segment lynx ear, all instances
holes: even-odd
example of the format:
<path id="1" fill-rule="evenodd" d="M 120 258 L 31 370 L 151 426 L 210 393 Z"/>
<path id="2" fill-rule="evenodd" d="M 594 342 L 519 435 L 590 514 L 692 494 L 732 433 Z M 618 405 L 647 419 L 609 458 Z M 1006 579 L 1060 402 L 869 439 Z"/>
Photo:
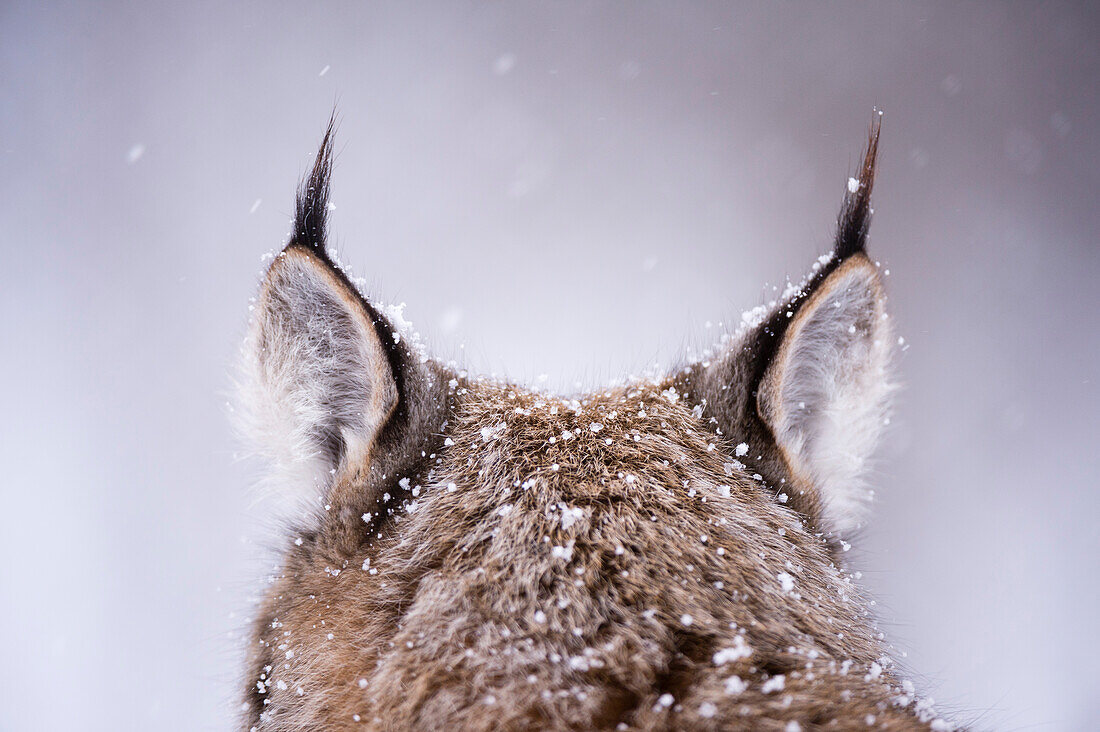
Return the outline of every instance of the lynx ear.
<path id="1" fill-rule="evenodd" d="M 885 420 L 891 388 L 887 370 L 891 351 L 890 334 L 884 311 L 884 298 L 876 269 L 863 253 L 857 253 L 833 270 L 796 311 L 756 392 L 759 415 L 769 427 L 790 467 L 809 481 L 817 495 L 825 526 L 842 535 L 859 525 L 869 493 L 862 481 L 866 462 L 872 453 Z"/>
<path id="2" fill-rule="evenodd" d="M 832 255 L 821 259 L 808 280 L 767 311 L 744 318 L 754 323 L 712 360 L 686 370 L 679 382 L 728 437 L 749 447 L 742 458 L 757 472 L 767 475 L 789 506 L 812 518 L 823 532 L 843 535 L 859 524 L 868 493 L 862 482 L 863 469 L 885 419 L 890 386 L 886 371 L 891 351 L 889 330 L 884 313 L 884 297 L 876 269 L 864 253 L 871 214 L 870 197 L 875 171 L 879 127 L 873 125 L 858 179 L 849 179 Z M 798 482 L 795 490 L 782 490 L 788 475 Z"/>
<path id="3" fill-rule="evenodd" d="M 289 245 L 275 259 L 262 286 L 244 349 L 239 391 L 238 423 L 248 440 L 272 465 L 280 496 L 314 503 L 327 491 L 342 464 L 366 465 L 383 429 L 398 404 L 399 390 L 394 367 L 402 362 L 402 354 L 389 354 L 396 346 L 381 339 L 394 331 L 330 260 L 324 247 L 332 148 L 331 123 L 311 174 L 298 194 L 294 234 Z"/>
<path id="4" fill-rule="evenodd" d="M 250 438 L 266 452 L 278 470 L 299 486 L 311 489 L 331 481 L 331 473 L 343 461 L 365 461 L 381 428 L 397 403 L 396 381 L 370 313 L 361 299 L 328 264 L 306 248 L 292 245 L 279 255 L 269 271 L 260 296 L 244 356 L 249 372 L 245 402 L 250 416 Z"/>
<path id="5" fill-rule="evenodd" d="M 313 168 L 298 192 L 293 238 L 267 271 L 244 350 L 237 422 L 258 453 L 273 465 L 274 517 L 296 522 L 324 516 L 323 525 L 343 547 L 356 547 L 367 524 L 360 518 L 369 512 L 379 516 L 378 503 L 404 489 L 400 480 L 433 448 L 451 407 L 446 389 L 453 377 L 444 367 L 429 358 L 397 307 L 390 320 L 362 295 L 327 253 L 326 235 L 333 129 L 331 120 Z"/>

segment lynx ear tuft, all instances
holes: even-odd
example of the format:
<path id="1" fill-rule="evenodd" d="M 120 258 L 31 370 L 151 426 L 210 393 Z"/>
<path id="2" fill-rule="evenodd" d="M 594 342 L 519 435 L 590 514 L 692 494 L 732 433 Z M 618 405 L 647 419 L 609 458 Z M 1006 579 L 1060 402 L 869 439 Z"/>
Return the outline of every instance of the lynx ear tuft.
<path id="1" fill-rule="evenodd" d="M 333 152 L 336 119 L 334 111 L 330 119 L 310 173 L 301 183 L 296 198 L 294 227 L 291 244 L 305 247 L 323 260 L 329 261 L 326 249 Z"/>
<path id="2" fill-rule="evenodd" d="M 770 428 L 791 469 L 809 480 L 820 502 L 823 528 L 842 535 L 859 526 L 870 494 L 863 481 L 866 467 L 886 419 L 891 390 L 888 369 L 891 352 L 890 333 L 884 310 L 884 297 L 875 266 L 861 252 L 851 256 L 825 277 L 795 314 L 765 372 L 756 396 L 760 416 Z"/>
<path id="3" fill-rule="evenodd" d="M 835 260 L 843 261 L 853 254 L 865 252 L 867 236 L 872 216 L 871 199 L 877 167 L 877 160 L 881 123 L 881 112 L 874 117 L 869 131 L 867 147 L 857 174 L 859 178 L 849 178 L 847 189 L 838 222 L 834 251 Z"/>

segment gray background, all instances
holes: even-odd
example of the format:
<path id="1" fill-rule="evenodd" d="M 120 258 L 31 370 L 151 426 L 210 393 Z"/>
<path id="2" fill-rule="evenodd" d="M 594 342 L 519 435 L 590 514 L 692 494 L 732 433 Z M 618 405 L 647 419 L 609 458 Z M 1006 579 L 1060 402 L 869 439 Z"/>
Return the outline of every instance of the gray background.
<path id="1" fill-rule="evenodd" d="M 224 410 L 229 371 L 267 253 L 286 238 L 295 184 L 307 166 L 335 101 L 341 118 L 334 197 L 334 241 L 373 296 L 400 302 L 439 354 L 481 370 L 566 389 L 676 360 L 715 339 L 718 321 L 735 319 L 827 249 L 836 212 L 875 105 L 886 110 L 871 254 L 889 268 L 890 306 L 909 348 L 899 361 L 905 389 L 879 464 L 877 513 L 856 557 L 891 640 L 933 697 L 988 729 L 1081 729 L 1097 725 L 1097 465 L 1098 85 L 1100 21 L 1087 7 L 1058 4 L 473 4 L 103 3 L 6 2 L 0 9 L 0 293 L 4 307 L 0 445 L 5 474 L 0 552 L 0 729 L 225 729 L 235 713 L 241 624 L 262 573 L 250 528 L 258 517 L 246 490 L 256 467 L 237 461 Z"/>

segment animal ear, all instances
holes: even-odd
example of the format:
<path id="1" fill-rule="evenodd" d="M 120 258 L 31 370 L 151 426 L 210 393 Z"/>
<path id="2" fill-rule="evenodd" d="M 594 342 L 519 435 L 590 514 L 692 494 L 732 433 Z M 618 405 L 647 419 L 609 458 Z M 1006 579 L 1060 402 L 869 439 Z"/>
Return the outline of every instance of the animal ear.
<path id="1" fill-rule="evenodd" d="M 823 532 L 842 535 L 859 525 L 868 493 L 862 482 L 863 471 L 885 419 L 890 385 L 886 370 L 891 352 L 889 330 L 884 311 L 884 297 L 877 270 L 864 252 L 871 214 L 870 201 L 877 152 L 878 126 L 874 125 L 858 178 L 849 179 L 833 252 L 818 262 L 810 278 L 776 302 L 742 316 L 749 325 L 732 343 L 712 359 L 683 371 L 678 383 L 729 438 L 748 447 L 738 456 L 775 482 L 776 493 L 793 508 L 814 519 Z M 798 486 L 783 486 L 789 476 Z"/>
<path id="2" fill-rule="evenodd" d="M 359 469 L 374 462 L 372 453 L 402 396 L 399 382 L 417 397 L 415 363 L 391 325 L 366 301 L 326 253 L 325 234 L 332 152 L 332 126 L 331 122 L 315 164 L 298 194 L 294 233 L 288 246 L 274 259 L 262 286 L 244 347 L 238 394 L 237 423 L 256 452 L 271 462 L 278 495 L 287 509 L 317 506 L 337 479 L 342 465 Z"/>
<path id="3" fill-rule="evenodd" d="M 304 246 L 291 245 L 276 258 L 262 287 L 246 347 L 245 405 L 248 412 L 248 436 L 271 460 L 279 473 L 315 493 L 319 483 L 327 484 L 342 461 L 355 462 L 366 460 L 379 432 L 397 403 L 398 393 L 394 376 L 372 316 L 361 298 L 328 263 Z"/>
<path id="4" fill-rule="evenodd" d="M 890 357 L 890 330 L 885 316 L 883 291 L 875 267 L 862 252 L 851 256 L 825 277 L 792 317 L 757 390 L 757 406 L 760 418 L 767 424 L 788 464 L 814 487 L 825 527 L 842 535 L 859 525 L 869 493 L 862 482 L 865 465 L 874 448 L 886 417 L 891 388 L 887 370 Z"/>

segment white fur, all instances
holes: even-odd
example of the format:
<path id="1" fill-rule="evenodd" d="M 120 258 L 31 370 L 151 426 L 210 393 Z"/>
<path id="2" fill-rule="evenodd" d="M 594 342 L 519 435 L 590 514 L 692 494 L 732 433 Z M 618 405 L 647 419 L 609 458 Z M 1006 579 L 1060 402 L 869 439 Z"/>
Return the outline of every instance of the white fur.
<path id="1" fill-rule="evenodd" d="M 847 263 L 831 275 L 811 300 L 802 307 L 791 326 L 766 388 L 765 398 L 780 444 L 799 472 L 809 477 L 821 498 L 826 529 L 842 536 L 861 525 L 871 493 L 865 481 L 868 463 L 887 418 L 892 387 L 888 371 L 892 351 L 890 329 L 884 313 L 881 291 L 873 266 L 864 260 Z"/>
<path id="2" fill-rule="evenodd" d="M 273 498 L 272 517 L 297 523 L 323 509 L 324 499 L 341 464 L 337 448 L 342 442 L 344 458 L 360 456 L 371 447 L 376 432 L 396 400 L 396 388 L 385 355 L 363 306 L 318 258 L 301 251 L 290 250 L 281 254 L 267 275 L 241 355 L 235 414 L 237 426 L 253 451 L 270 463 L 270 473 L 262 484 L 266 498 Z"/>

